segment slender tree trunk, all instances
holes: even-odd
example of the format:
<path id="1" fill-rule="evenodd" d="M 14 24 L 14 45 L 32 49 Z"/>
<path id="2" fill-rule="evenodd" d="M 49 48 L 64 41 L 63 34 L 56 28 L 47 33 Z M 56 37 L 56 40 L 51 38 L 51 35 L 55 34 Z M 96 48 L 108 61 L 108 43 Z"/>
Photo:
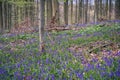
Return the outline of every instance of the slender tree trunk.
<path id="1" fill-rule="evenodd" d="M 45 0 L 40 0 L 40 10 L 39 8 L 40 11 L 39 16 L 40 22 L 39 29 L 39 33 L 40 47 L 40 52 L 44 53 L 45 51 L 44 38 L 44 32 L 45 18 L 45 13 L 44 15 L 45 11 Z M 40 20 L 40 18 L 41 18 L 41 19 Z"/>
<path id="2" fill-rule="evenodd" d="M 46 0 L 47 6 L 47 25 L 49 23 L 52 17 L 52 13 L 53 15 L 52 11 L 53 13 L 52 6 L 52 0 Z"/>
<path id="3" fill-rule="evenodd" d="M 100 17 L 103 17 L 103 7 L 102 0 L 100 0 L 100 8 L 99 13 L 100 11 Z"/>
<path id="4" fill-rule="evenodd" d="M 71 0 L 71 25 L 73 22 L 73 0 Z"/>
<path id="5" fill-rule="evenodd" d="M 6 30 L 5 29 L 5 18 L 4 11 L 5 13 L 4 8 L 4 0 L 2 3 L 2 25 L 3 23 L 2 27 L 2 31 Z"/>
<path id="6" fill-rule="evenodd" d="M 81 23 L 82 13 L 82 0 L 79 0 L 79 5 L 78 18 L 78 22 Z"/>
<path id="7" fill-rule="evenodd" d="M 106 4 L 105 11 L 105 16 L 107 20 L 108 18 L 108 0 L 106 0 Z"/>
<path id="8" fill-rule="evenodd" d="M 116 19 L 120 19 L 120 0 L 116 0 L 115 3 L 115 17 Z"/>
<path id="9" fill-rule="evenodd" d="M 60 16 L 59 8 L 59 4 L 58 0 L 55 0 L 56 11 L 57 11 L 56 17 L 56 21 L 58 25 L 60 25 L 60 21 L 59 14 Z"/>
<path id="10" fill-rule="evenodd" d="M 14 27 L 14 22 L 15 24 L 14 19 L 14 15 L 15 17 L 14 12 L 14 6 L 16 5 L 12 4 L 11 5 L 12 10 L 11 8 L 12 12 L 11 10 L 11 27 Z"/>
<path id="11" fill-rule="evenodd" d="M 64 21 L 67 26 L 68 24 L 68 0 L 66 0 L 64 3 Z"/>
<path id="12" fill-rule="evenodd" d="M 88 0 L 86 0 L 85 12 L 85 23 L 87 23 L 88 13 Z"/>
<path id="13" fill-rule="evenodd" d="M 53 4 L 53 16 L 55 16 L 56 22 L 58 26 L 60 24 L 59 11 L 59 4 L 58 0 L 52 0 L 53 2 L 52 6 Z"/>
<path id="14" fill-rule="evenodd" d="M 76 4 L 75 2 L 76 6 L 75 11 L 75 23 L 77 23 L 77 19 L 78 15 L 77 12 L 78 14 L 77 8 L 78 10 L 77 2 L 79 1 L 76 0 Z"/>
<path id="15" fill-rule="evenodd" d="M 84 23 L 84 0 L 82 0 L 82 23 Z"/>
<path id="16" fill-rule="evenodd" d="M 8 5 L 9 5 L 7 1 L 6 3 L 6 23 L 7 31 L 9 29 L 8 22 L 9 19 L 8 14 L 9 16 L 8 11 L 9 13 L 8 9 Z"/>
<path id="17" fill-rule="evenodd" d="M 112 12 L 112 0 L 109 0 L 109 20 L 111 20 Z"/>
<path id="18" fill-rule="evenodd" d="M 95 0 L 95 7 L 94 14 L 95 22 L 97 22 L 98 18 L 98 0 Z"/>
<path id="19" fill-rule="evenodd" d="M 0 11 L 1 9 L 0 14 L 0 34 L 2 31 L 2 2 L 0 2 Z"/>

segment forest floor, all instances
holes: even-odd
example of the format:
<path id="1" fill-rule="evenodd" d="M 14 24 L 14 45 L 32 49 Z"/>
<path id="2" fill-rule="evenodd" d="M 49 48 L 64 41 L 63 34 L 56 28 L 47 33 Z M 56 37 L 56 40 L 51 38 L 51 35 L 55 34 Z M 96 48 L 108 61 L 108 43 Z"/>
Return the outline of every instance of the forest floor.
<path id="1" fill-rule="evenodd" d="M 22 34 L 17 34 L 17 35 L 13 33 L 11 34 L 5 34 L 0 36 L 0 79 L 9 80 L 9 79 L 13 79 L 20 80 L 18 79 L 25 80 L 32 80 L 36 79 L 45 80 L 65 80 L 63 79 L 70 80 L 98 80 L 96 79 L 103 80 L 119 80 L 120 78 L 120 24 L 113 24 L 111 25 L 105 25 L 103 26 L 99 25 L 91 26 L 79 29 L 80 30 L 71 30 L 59 31 L 45 32 L 45 45 L 46 53 L 45 53 L 41 55 L 39 51 L 39 36 L 38 32 Z"/>

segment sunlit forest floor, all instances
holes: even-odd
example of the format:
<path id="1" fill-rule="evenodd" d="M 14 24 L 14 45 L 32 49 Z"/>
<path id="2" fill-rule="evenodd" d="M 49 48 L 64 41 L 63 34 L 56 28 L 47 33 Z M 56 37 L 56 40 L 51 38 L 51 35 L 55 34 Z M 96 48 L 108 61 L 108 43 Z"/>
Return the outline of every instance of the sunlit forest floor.
<path id="1" fill-rule="evenodd" d="M 103 25 L 105 26 L 98 25 L 90 26 L 82 28 L 79 30 L 74 30 L 58 31 L 46 32 L 45 35 L 45 43 L 46 53 L 45 53 L 41 55 L 39 51 L 39 37 L 38 32 L 22 34 L 14 35 L 16 34 L 4 34 L 0 36 L 0 79 L 7 80 L 12 80 L 10 79 L 17 80 L 38 80 L 36 79 L 45 80 L 119 80 L 120 78 L 120 24 L 114 24 L 110 25 Z"/>

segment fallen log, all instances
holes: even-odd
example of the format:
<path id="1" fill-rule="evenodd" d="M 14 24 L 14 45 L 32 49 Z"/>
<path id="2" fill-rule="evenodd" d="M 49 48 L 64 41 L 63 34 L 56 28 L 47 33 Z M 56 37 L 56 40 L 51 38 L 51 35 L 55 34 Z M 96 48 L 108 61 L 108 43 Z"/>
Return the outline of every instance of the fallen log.
<path id="1" fill-rule="evenodd" d="M 56 27 L 52 28 L 47 28 L 44 30 L 49 31 L 54 31 L 52 30 L 58 31 L 71 30 L 80 30 L 82 28 L 74 28 L 62 27 Z"/>
<path id="2" fill-rule="evenodd" d="M 107 46 L 113 45 L 113 43 L 111 42 L 109 43 L 105 43 L 104 45 L 100 45 L 93 48 L 89 50 L 88 49 L 88 53 L 91 53 L 97 49 L 100 49 Z"/>

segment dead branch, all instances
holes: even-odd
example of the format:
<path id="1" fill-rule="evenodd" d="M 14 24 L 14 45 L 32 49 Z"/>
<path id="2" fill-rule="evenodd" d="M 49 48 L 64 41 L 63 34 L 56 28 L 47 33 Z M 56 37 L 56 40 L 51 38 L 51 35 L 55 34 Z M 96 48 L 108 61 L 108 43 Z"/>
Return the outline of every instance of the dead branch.
<path id="1" fill-rule="evenodd" d="M 112 41 L 111 43 L 105 43 L 107 44 L 97 46 L 89 50 L 88 53 L 91 53 L 97 49 L 100 49 L 107 46 L 113 45 Z"/>

